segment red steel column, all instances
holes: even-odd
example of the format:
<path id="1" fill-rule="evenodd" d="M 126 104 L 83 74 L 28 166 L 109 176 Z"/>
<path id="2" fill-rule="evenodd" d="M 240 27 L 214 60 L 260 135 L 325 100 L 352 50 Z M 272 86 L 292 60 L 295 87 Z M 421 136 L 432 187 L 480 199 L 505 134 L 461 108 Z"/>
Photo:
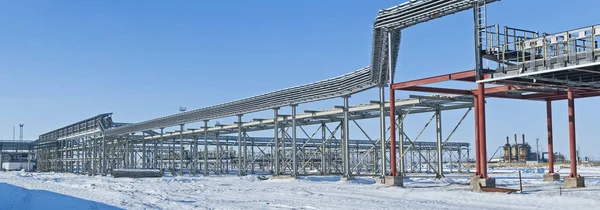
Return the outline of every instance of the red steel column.
<path id="1" fill-rule="evenodd" d="M 552 119 L 552 101 L 550 100 L 546 100 L 547 115 L 547 119 L 548 149 L 548 166 L 549 170 L 548 173 L 551 174 L 555 174 L 554 170 L 553 149 L 553 140 Z"/>
<path id="2" fill-rule="evenodd" d="M 476 171 L 476 175 L 480 175 L 480 157 L 479 138 L 479 116 L 478 103 L 478 99 L 477 95 L 474 95 L 474 112 L 475 118 L 474 122 L 475 126 L 475 155 Z"/>
<path id="3" fill-rule="evenodd" d="M 390 113 L 389 111 L 390 117 L 390 158 L 391 176 L 397 176 L 396 165 L 396 124 L 395 103 L 395 90 L 391 88 L 390 89 Z"/>
<path id="4" fill-rule="evenodd" d="M 483 83 L 478 83 L 478 105 L 479 117 L 478 124 L 479 128 L 478 129 L 479 134 L 480 158 L 480 173 L 482 178 L 488 178 L 487 171 L 487 164 L 486 141 L 486 131 L 485 108 L 485 88 Z"/>
<path id="5" fill-rule="evenodd" d="M 575 114 L 574 99 L 573 92 L 570 88 L 568 91 L 568 105 L 569 125 L 569 129 L 570 151 L 570 166 L 571 170 L 570 177 L 578 177 L 577 170 L 577 156 L 576 145 L 575 124 Z"/>

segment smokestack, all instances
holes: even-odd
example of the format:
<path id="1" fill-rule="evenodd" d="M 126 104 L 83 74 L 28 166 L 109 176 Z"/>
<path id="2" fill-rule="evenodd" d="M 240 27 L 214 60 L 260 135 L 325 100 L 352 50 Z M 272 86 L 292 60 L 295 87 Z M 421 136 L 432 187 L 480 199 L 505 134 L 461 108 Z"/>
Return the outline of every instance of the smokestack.
<path id="1" fill-rule="evenodd" d="M 506 144 L 509 145 L 509 136 L 507 136 L 506 139 Z"/>
<path id="2" fill-rule="evenodd" d="M 526 135 L 522 134 L 522 144 L 525 145 L 525 136 Z"/>
<path id="3" fill-rule="evenodd" d="M 515 160 L 518 162 L 520 160 L 519 153 L 520 153 L 519 148 L 517 137 L 517 134 L 514 134 L 515 147 L 516 152 L 515 156 L 516 156 Z"/>
<path id="4" fill-rule="evenodd" d="M 20 129 L 20 133 L 19 140 L 22 141 L 23 139 L 23 130 L 24 124 L 19 124 Z"/>

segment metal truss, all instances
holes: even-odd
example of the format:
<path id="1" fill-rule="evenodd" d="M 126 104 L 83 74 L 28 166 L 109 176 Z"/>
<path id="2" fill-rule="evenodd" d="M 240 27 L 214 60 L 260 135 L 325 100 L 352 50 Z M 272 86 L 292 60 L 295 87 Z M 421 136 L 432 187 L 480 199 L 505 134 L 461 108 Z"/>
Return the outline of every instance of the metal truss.
<path id="1" fill-rule="evenodd" d="M 178 130 L 172 132 L 156 131 L 149 131 L 119 136 L 103 136 L 101 131 L 91 135 L 82 135 L 50 141 L 37 142 L 34 149 L 39 156 L 40 171 L 55 171 L 88 174 L 105 174 L 116 168 L 160 168 L 175 175 L 186 173 L 207 175 L 234 172 L 240 175 L 261 171 L 278 175 L 342 174 L 349 176 L 381 174 L 384 167 L 378 159 L 385 158 L 379 153 L 381 141 L 370 137 L 359 124 L 359 120 L 380 117 L 381 103 L 380 102 L 340 107 L 318 111 L 306 110 L 300 115 L 293 110 L 292 115 L 280 115 L 276 110 L 272 119 L 255 119 L 249 122 L 242 122 L 241 114 L 236 123 L 209 127 L 207 121 L 203 127 L 185 129 L 184 125 L 180 125 Z M 468 108 L 472 106 L 473 99 L 466 96 L 437 95 L 439 96 L 414 96 L 396 101 L 395 110 L 406 115 L 419 113 Z M 441 142 L 418 142 L 407 137 L 407 141 L 398 144 L 408 151 L 417 150 L 421 151 L 438 150 Z M 354 124 L 366 136 L 366 140 L 350 139 L 345 122 Z M 443 150 L 451 153 L 469 147 L 468 143 L 445 142 L 442 146 Z M 274 137 L 252 137 L 250 133 L 263 130 L 274 130 Z M 317 129 L 312 131 L 307 130 L 311 126 L 318 125 Z M 390 102 L 383 105 L 389 109 Z M 296 133 L 306 136 L 301 139 Z M 389 146 L 385 145 L 384 150 L 389 150 Z"/>

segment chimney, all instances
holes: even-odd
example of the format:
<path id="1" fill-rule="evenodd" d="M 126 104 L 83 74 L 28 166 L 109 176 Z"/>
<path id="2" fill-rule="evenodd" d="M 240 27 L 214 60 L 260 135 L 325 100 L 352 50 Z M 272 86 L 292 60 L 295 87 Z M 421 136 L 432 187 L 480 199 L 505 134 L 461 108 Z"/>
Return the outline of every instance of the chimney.
<path id="1" fill-rule="evenodd" d="M 522 134 L 522 144 L 525 145 L 525 136 L 526 135 Z"/>
<path id="2" fill-rule="evenodd" d="M 22 141 L 23 139 L 23 130 L 24 124 L 19 124 L 20 129 L 20 133 L 19 140 Z"/>

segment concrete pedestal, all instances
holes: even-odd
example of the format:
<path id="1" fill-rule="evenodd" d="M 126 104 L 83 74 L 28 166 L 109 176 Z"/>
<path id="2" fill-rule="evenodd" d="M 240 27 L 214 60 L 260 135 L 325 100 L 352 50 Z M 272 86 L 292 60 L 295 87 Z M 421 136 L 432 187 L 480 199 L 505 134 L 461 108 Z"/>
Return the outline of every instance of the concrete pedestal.
<path id="1" fill-rule="evenodd" d="M 403 177 L 399 176 L 386 176 L 383 178 L 379 178 L 377 181 L 378 183 L 383 184 L 390 186 L 403 186 Z"/>
<path id="2" fill-rule="evenodd" d="M 355 178 L 351 176 L 347 177 L 341 177 L 341 181 L 344 181 L 355 180 Z"/>
<path id="3" fill-rule="evenodd" d="M 585 187 L 585 181 L 584 177 L 574 177 L 576 178 L 570 177 L 565 177 L 564 180 L 564 188 L 576 188 Z"/>
<path id="4" fill-rule="evenodd" d="M 478 176 L 471 176 L 470 183 L 471 186 L 474 191 L 480 191 L 482 187 L 485 188 L 494 188 L 496 187 L 496 183 L 494 178 L 489 178 L 485 179 Z"/>
<path id="5" fill-rule="evenodd" d="M 558 181 L 560 179 L 560 175 L 556 173 L 552 173 L 554 174 L 544 174 L 543 177 L 543 181 L 547 182 L 551 182 Z"/>

